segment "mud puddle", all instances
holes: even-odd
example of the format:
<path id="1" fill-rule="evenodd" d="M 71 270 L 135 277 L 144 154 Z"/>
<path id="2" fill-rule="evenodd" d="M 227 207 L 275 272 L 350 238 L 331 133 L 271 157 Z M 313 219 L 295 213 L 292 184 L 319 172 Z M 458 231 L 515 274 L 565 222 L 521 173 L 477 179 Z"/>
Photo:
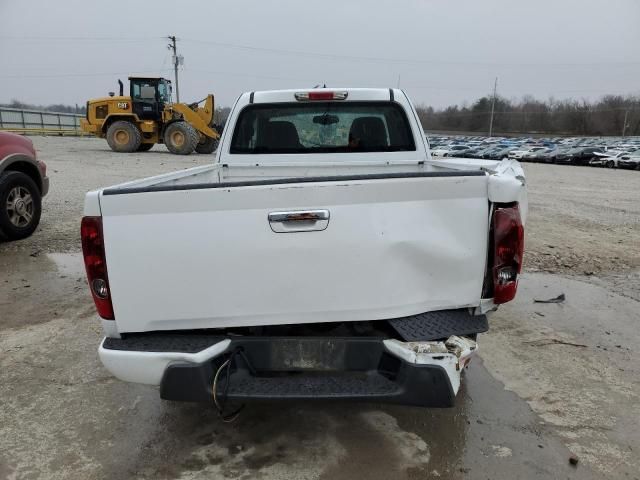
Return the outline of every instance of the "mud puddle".
<path id="1" fill-rule="evenodd" d="M 92 314 L 92 303 L 86 283 L 82 255 L 78 253 L 47 253 L 35 251 L 30 253 L 22 252 L 3 252 L 0 256 L 0 329 L 17 327 L 49 321 L 56 318 L 86 316 Z"/>

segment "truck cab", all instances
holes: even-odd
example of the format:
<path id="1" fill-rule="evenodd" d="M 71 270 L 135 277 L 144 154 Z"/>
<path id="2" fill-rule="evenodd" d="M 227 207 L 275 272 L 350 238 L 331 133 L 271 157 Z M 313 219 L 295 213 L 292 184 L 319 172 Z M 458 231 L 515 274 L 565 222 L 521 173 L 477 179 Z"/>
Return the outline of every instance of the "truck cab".
<path id="1" fill-rule="evenodd" d="M 172 89 L 170 80 L 154 77 L 129 77 L 130 87 L 130 94 L 133 113 L 143 120 L 154 120 L 162 123 L 165 105 L 171 103 L 171 99 Z"/>

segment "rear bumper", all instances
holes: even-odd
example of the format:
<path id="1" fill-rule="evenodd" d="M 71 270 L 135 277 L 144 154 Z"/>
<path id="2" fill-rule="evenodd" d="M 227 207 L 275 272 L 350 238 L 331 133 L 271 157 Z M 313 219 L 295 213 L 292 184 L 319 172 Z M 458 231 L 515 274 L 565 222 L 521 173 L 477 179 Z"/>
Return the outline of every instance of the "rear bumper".
<path id="1" fill-rule="evenodd" d="M 229 340 L 219 339 L 198 350 L 186 348 L 166 348 L 170 345 L 158 345 L 158 348 L 147 350 L 142 346 L 128 345 L 124 343 L 120 345 L 114 345 L 114 339 L 108 337 L 103 339 L 99 348 L 99 357 L 105 367 L 118 379 L 129 382 L 153 385 L 159 386 L 164 372 L 170 364 L 178 362 L 193 364 L 200 364 L 209 361 L 225 352 L 230 344 Z"/>
<path id="2" fill-rule="evenodd" d="M 621 168 L 625 168 L 634 169 L 638 168 L 639 165 L 640 167 L 640 162 L 631 162 L 622 160 L 618 162 L 618 167 Z"/>
<path id="3" fill-rule="evenodd" d="M 105 367 L 121 380 L 160 386 L 161 399 L 211 403 L 213 382 L 216 372 L 234 350 L 242 350 L 245 356 L 235 355 L 227 389 L 225 374 L 220 376 L 217 393 L 225 391 L 228 399 L 242 401 L 285 399 L 293 400 L 330 399 L 372 401 L 432 407 L 452 407 L 460 382 L 460 373 L 476 349 L 475 342 L 466 352 L 448 353 L 424 353 L 411 350 L 411 344 L 394 340 L 372 337 L 312 337 L 212 337 L 204 339 L 169 341 L 163 340 L 164 345 L 144 345 L 144 350 L 165 349 L 165 351 L 141 351 L 141 345 L 126 344 L 124 340 L 106 338 L 100 346 L 99 355 Z"/>

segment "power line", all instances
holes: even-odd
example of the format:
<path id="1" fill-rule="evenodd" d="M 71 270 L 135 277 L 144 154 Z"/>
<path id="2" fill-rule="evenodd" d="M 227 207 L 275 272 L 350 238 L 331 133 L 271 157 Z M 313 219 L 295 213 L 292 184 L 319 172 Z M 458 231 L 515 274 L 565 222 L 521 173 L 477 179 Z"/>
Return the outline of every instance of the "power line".
<path id="1" fill-rule="evenodd" d="M 39 74 L 30 74 L 0 75 L 0 78 L 56 78 L 79 77 L 98 77 L 102 76 L 125 75 L 132 75 L 131 71 L 126 72 L 114 72 L 92 73 L 61 73 L 45 74 L 47 73 Z M 134 70 L 133 73 L 155 73 L 165 71 L 170 71 L 170 69 L 154 69 L 152 70 Z"/>
<path id="2" fill-rule="evenodd" d="M 493 114 L 510 115 L 517 115 L 522 114 L 535 115 L 565 113 L 565 111 L 553 108 L 549 110 L 537 111 L 520 111 L 516 110 L 512 111 L 494 111 Z M 490 115 L 491 111 L 461 111 L 457 112 L 447 111 L 446 108 L 441 110 L 433 110 L 434 115 L 442 114 L 456 116 L 471 116 Z M 620 108 L 600 109 L 589 109 L 585 111 L 579 111 L 577 112 L 590 113 L 612 112 L 621 111 L 625 111 L 629 109 L 629 107 L 618 107 Z M 572 111 L 569 113 L 577 113 Z M 419 106 L 418 106 L 418 108 L 424 108 Z"/>
<path id="3" fill-rule="evenodd" d="M 640 62 L 589 62 L 579 63 L 527 62 L 523 63 L 501 62 L 448 61 L 382 57 L 360 56 L 330 53 L 312 52 L 306 51 L 261 47 L 243 44 L 226 43 L 207 40 L 184 38 L 183 41 L 187 42 L 214 45 L 219 47 L 240 49 L 279 54 L 283 54 L 332 59 L 341 59 L 353 61 L 364 61 L 394 63 L 409 63 L 431 65 L 449 65 L 472 66 L 506 66 L 510 67 L 539 66 L 587 66 L 640 65 Z"/>
<path id="4" fill-rule="evenodd" d="M 265 52 L 288 55 L 301 55 L 308 57 L 394 63 L 410 63 L 442 65 L 500 65 L 519 66 L 526 65 L 546 65 L 533 63 L 525 64 L 489 63 L 475 62 L 461 62 L 390 58 L 361 56 L 280 49 L 196 39 L 181 39 L 188 42 L 219 46 L 225 48 L 234 48 L 260 52 Z M 136 37 L 96 36 L 23 36 L 0 35 L 0 39 L 51 41 L 67 41 L 126 42 L 147 42 L 151 40 L 166 39 L 167 37 L 144 36 Z M 0 75 L 0 78 L 55 78 L 96 77 L 114 75 L 127 75 L 133 72 L 78 73 L 56 73 Z M 299 78 L 248 73 L 197 69 L 191 71 L 221 75 L 307 82 L 315 82 L 317 79 L 303 79 Z M 450 92 L 477 91 L 479 89 L 463 87 L 453 88 L 448 86 L 404 84 L 405 88 L 414 89 L 440 90 Z M 180 58 L 177 54 L 176 37 L 168 37 L 174 42 L 170 46 L 174 53 L 172 60 L 176 86 L 176 91 L 179 99 L 179 91 L 177 67 L 180 62 Z M 640 65 L 640 62 L 609 62 L 608 65 Z M 163 68 L 158 70 L 135 70 L 136 73 L 153 73 L 169 71 Z M 549 93 L 576 92 L 589 92 L 589 90 L 558 90 Z M 545 64 L 562 66 L 581 65 L 599 65 L 599 63 L 587 64 Z M 604 96 L 608 92 L 599 92 Z"/>
<path id="5" fill-rule="evenodd" d="M 306 79 L 292 77 L 264 75 L 245 72 L 235 72 L 212 70 L 203 69 L 195 68 L 185 68 L 185 71 L 214 74 L 219 75 L 260 78 L 278 80 L 283 80 L 307 82 L 313 82 L 318 80 L 306 78 Z"/>
<path id="6" fill-rule="evenodd" d="M 426 90 L 437 90 L 451 92 L 464 92 L 462 91 L 477 92 L 484 89 L 482 88 L 474 87 L 456 87 L 435 85 L 423 84 L 403 84 L 403 88 L 409 89 Z M 601 95 L 611 95 L 611 89 L 607 90 L 599 89 L 561 89 L 559 90 L 553 89 L 548 91 L 548 94 L 581 93 L 593 93 Z M 531 84 L 527 82 L 528 88 L 538 90 L 546 90 L 552 87 L 537 84 Z M 521 91 L 512 89 L 501 89 L 502 94 L 521 95 Z"/>
<path id="7" fill-rule="evenodd" d="M 465 91 L 476 92 L 480 89 L 476 88 L 466 87 L 456 87 L 452 88 L 448 86 L 426 85 L 424 84 L 403 84 L 403 88 L 407 89 L 430 90 L 437 90 L 453 92 L 460 91 Z"/>
<path id="8" fill-rule="evenodd" d="M 166 37 L 152 37 L 148 36 L 134 37 L 110 36 L 24 36 L 0 35 L 0 40 L 10 40 L 33 41 L 44 41 L 48 42 L 53 41 L 105 41 L 109 42 L 118 41 L 145 41 L 162 39 Z"/>
<path id="9" fill-rule="evenodd" d="M 321 58 L 337 60 L 401 64 L 445 65 L 458 66 L 522 67 L 578 67 L 601 66 L 631 66 L 640 65 L 640 61 L 565 62 L 505 62 L 483 61 L 461 61 L 412 59 L 408 58 L 377 57 L 360 55 L 350 55 L 338 53 L 329 53 L 275 48 L 243 44 L 221 42 L 192 38 L 181 38 L 182 41 L 201 44 L 214 45 L 219 47 L 271 53 L 278 54 Z M 0 35 L 0 39 L 6 40 L 37 41 L 92 41 L 123 42 L 141 42 L 167 38 L 152 36 L 124 37 L 120 36 L 32 36 Z"/>
<path id="10" fill-rule="evenodd" d="M 618 61 L 583 62 L 506 62 L 484 61 L 465 61 L 445 60 L 386 57 L 374 57 L 362 55 L 349 55 L 338 53 L 330 53 L 274 48 L 243 44 L 219 42 L 193 38 L 181 38 L 182 41 L 199 44 L 212 45 L 223 48 L 237 49 L 282 55 L 289 55 L 320 58 L 331 60 L 338 60 L 379 63 L 454 66 L 501 67 L 511 67 L 515 68 L 530 67 L 584 67 L 607 66 L 611 67 L 620 66 L 624 67 L 640 65 L 640 62 Z M 32 36 L 0 35 L 0 39 L 5 40 L 36 41 L 82 41 L 132 43 L 144 42 L 162 39 L 167 37 L 158 37 L 152 36 L 142 37 L 90 36 Z"/>

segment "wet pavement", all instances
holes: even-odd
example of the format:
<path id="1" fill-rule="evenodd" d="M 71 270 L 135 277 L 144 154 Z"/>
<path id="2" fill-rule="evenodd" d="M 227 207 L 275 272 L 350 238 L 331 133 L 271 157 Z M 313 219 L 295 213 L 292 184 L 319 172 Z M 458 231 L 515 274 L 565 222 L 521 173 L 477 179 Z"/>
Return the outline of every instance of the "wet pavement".
<path id="1" fill-rule="evenodd" d="M 505 307 L 491 320 L 492 332 L 480 337 L 481 356 L 467 370 L 455 408 L 442 410 L 372 404 L 342 403 L 273 403 L 248 405 L 234 424 L 222 423 L 211 406 L 160 401 L 156 388 L 122 383 L 114 379 L 101 367 L 95 351 L 102 335 L 85 287 L 81 254 L 40 254 L 33 256 L 26 253 L 0 260 L 0 353 L 0 479 L 19 478 L 248 478 L 344 479 L 491 478 L 603 478 L 634 478 L 635 461 L 626 454 L 611 456 L 625 446 L 632 452 L 640 447 L 637 435 L 637 388 L 624 383 L 638 374 L 629 363 L 636 359 L 634 350 L 614 347 L 624 340 L 626 345 L 638 336 L 623 316 L 633 315 L 638 302 L 595 285 L 551 275 L 525 275 L 517 302 Z M 533 296 L 554 296 L 561 291 L 568 297 L 564 304 L 533 304 Z M 573 451 L 581 455 L 577 468 L 567 462 Z M 567 347 L 549 339 L 588 345 L 584 347 Z M 626 372 L 597 370 L 604 360 L 609 369 L 626 368 Z M 617 388 L 614 399 L 601 391 L 612 385 Z M 601 312 L 619 311 L 616 322 Z M 562 361 L 580 365 L 566 372 Z M 583 321 L 586 314 L 602 320 Z M 610 458 L 618 458 L 619 465 L 611 467 Z M 589 449 L 589 442 L 597 444 L 596 452 Z M 596 346 L 609 348 L 608 336 L 614 353 Z"/>
<path id="2" fill-rule="evenodd" d="M 19 327 L 29 324 L 47 322 L 56 318 L 75 318 L 94 314 L 95 308 L 87 290 L 83 260 L 79 253 L 45 253 L 35 250 L 31 254 L 23 253 L 8 255 L 0 255 L 0 325 L 0 329 Z"/>
<path id="3" fill-rule="evenodd" d="M 620 288 L 619 277 L 566 277 L 544 274 L 529 274 L 522 277 L 516 302 L 505 305 L 491 318 L 489 335 L 483 335 L 481 342 L 485 364 L 492 375 L 525 400 L 544 422 L 550 426 L 570 449 L 608 478 L 639 478 L 640 472 L 640 362 L 638 347 L 640 340 L 640 303 L 636 295 L 629 295 L 629 286 L 638 283 L 640 272 L 625 274 L 627 288 Z M 560 303 L 535 303 L 533 299 L 549 299 L 565 293 L 566 300 Z"/>

